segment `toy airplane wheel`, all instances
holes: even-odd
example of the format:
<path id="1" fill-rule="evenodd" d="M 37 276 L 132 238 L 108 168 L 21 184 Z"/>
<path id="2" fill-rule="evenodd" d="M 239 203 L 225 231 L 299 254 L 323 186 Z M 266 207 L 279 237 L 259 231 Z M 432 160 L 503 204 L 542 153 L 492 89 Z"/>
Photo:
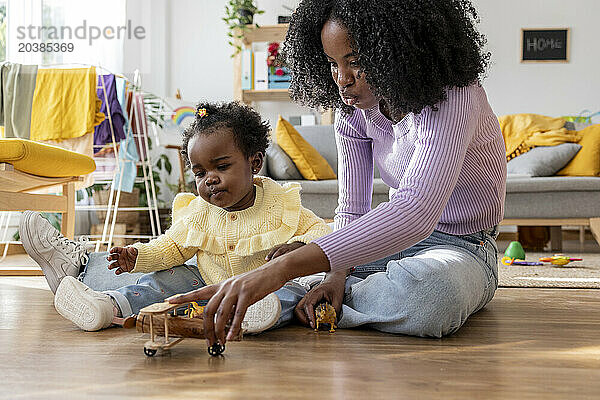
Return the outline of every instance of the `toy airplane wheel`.
<path id="1" fill-rule="evenodd" d="M 150 349 L 146 347 L 144 347 L 144 354 L 149 357 L 150 357 L 154 356 L 157 352 L 157 350 L 155 349 Z"/>
<path id="2" fill-rule="evenodd" d="M 209 347 L 208 349 L 208 353 L 212 356 L 218 356 L 222 354 L 225 350 L 225 345 L 221 345 L 217 343 L 216 343 Z"/>

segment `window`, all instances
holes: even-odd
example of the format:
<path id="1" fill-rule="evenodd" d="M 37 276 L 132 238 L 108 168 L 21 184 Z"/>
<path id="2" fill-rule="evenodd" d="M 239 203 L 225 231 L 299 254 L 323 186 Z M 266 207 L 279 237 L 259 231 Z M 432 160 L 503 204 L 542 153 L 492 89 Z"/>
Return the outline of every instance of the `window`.
<path id="1" fill-rule="evenodd" d="M 0 62 L 7 60 L 6 59 L 6 42 L 7 36 L 6 32 L 7 24 L 7 16 L 6 1 L 0 1 Z"/>
<path id="2" fill-rule="evenodd" d="M 64 26 L 64 7 L 55 1 L 42 0 L 42 26 L 48 27 L 55 26 Z M 63 53 L 59 52 L 44 52 L 42 55 L 42 64 L 63 63 Z M 53 42 L 53 39 L 49 37 L 49 31 L 44 31 L 43 34 L 42 42 L 48 45 Z M 60 42 L 64 43 L 64 40 L 61 40 Z"/>
<path id="3" fill-rule="evenodd" d="M 106 0 L 93 2 L 76 0 L 0 0 L 0 4 L 6 3 L 8 28 L 6 38 L 6 59 L 13 62 L 28 64 L 79 64 L 100 65 L 112 71 L 122 71 L 124 34 L 118 36 L 113 33 L 126 24 L 126 2 L 119 0 Z"/>

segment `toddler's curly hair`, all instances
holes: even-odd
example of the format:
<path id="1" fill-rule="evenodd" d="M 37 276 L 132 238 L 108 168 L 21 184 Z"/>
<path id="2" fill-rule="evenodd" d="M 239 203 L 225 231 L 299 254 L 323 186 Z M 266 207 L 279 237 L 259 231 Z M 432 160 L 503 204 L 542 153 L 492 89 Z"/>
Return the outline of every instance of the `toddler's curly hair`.
<path id="1" fill-rule="evenodd" d="M 399 115 L 409 112 L 420 113 L 424 107 L 435 105 L 446 99 L 446 89 L 453 87 L 464 87 L 479 81 L 485 74 L 491 55 L 483 50 L 487 40 L 474 28 L 479 16 L 469 0 L 303 0 L 292 16 L 280 58 L 291 71 L 290 95 L 294 101 L 310 107 L 327 109 L 332 108 L 340 109 L 349 115 L 355 109 L 343 103 L 331 74 L 330 65 L 324 54 L 321 39 L 321 30 L 326 21 L 333 20 L 339 22 L 347 28 L 359 64 L 375 95 L 385 99 L 392 113 Z"/>
<path id="2" fill-rule="evenodd" d="M 270 142 L 269 136 L 270 126 L 268 122 L 262 120 L 260 115 L 250 107 L 237 101 L 232 102 L 220 103 L 200 102 L 196 107 L 195 119 L 191 125 L 184 130 L 181 153 L 185 158 L 187 166 L 190 167 L 189 158 L 187 149 L 190 139 L 197 135 L 209 135 L 214 133 L 217 129 L 228 128 L 233 134 L 235 143 L 246 157 L 250 157 L 258 152 L 265 154 L 267 148 Z M 205 112 L 198 112 L 201 110 L 205 110 Z"/>

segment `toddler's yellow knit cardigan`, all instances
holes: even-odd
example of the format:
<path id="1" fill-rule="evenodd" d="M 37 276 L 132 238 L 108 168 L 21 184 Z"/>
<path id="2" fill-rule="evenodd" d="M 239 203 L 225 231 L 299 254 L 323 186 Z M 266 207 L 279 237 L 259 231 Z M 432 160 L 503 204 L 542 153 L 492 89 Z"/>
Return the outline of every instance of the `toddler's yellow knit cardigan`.
<path id="1" fill-rule="evenodd" d="M 164 234 L 148 243 L 137 243 L 132 246 L 139 250 L 135 267 L 132 272 L 149 272 L 167 269 L 181 264 L 196 255 L 200 272 L 205 282 L 212 285 L 233 276 L 255 269 L 266 263 L 265 258 L 271 248 L 284 243 L 301 242 L 306 244 L 313 240 L 331 232 L 330 227 L 312 212 L 301 205 L 300 196 L 300 185 L 296 183 L 289 183 L 282 186 L 269 178 L 258 177 L 253 180 L 256 188 L 256 197 L 253 205 L 245 210 L 230 212 L 204 201 L 201 197 L 188 193 L 176 195 L 173 205 L 173 224 Z"/>

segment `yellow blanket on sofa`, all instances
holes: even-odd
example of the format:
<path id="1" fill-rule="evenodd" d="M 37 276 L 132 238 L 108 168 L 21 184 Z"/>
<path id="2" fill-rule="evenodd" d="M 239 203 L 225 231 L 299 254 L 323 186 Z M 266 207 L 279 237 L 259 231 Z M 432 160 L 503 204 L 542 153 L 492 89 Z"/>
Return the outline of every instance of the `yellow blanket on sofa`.
<path id="1" fill-rule="evenodd" d="M 577 131 L 571 131 L 564 128 L 565 120 L 561 118 L 556 118 L 534 114 L 512 114 L 499 117 L 500 126 L 503 134 L 505 144 L 507 161 L 519 155 L 524 153 L 537 146 L 549 146 L 556 145 L 567 142 L 579 142 L 583 136 Z"/>

